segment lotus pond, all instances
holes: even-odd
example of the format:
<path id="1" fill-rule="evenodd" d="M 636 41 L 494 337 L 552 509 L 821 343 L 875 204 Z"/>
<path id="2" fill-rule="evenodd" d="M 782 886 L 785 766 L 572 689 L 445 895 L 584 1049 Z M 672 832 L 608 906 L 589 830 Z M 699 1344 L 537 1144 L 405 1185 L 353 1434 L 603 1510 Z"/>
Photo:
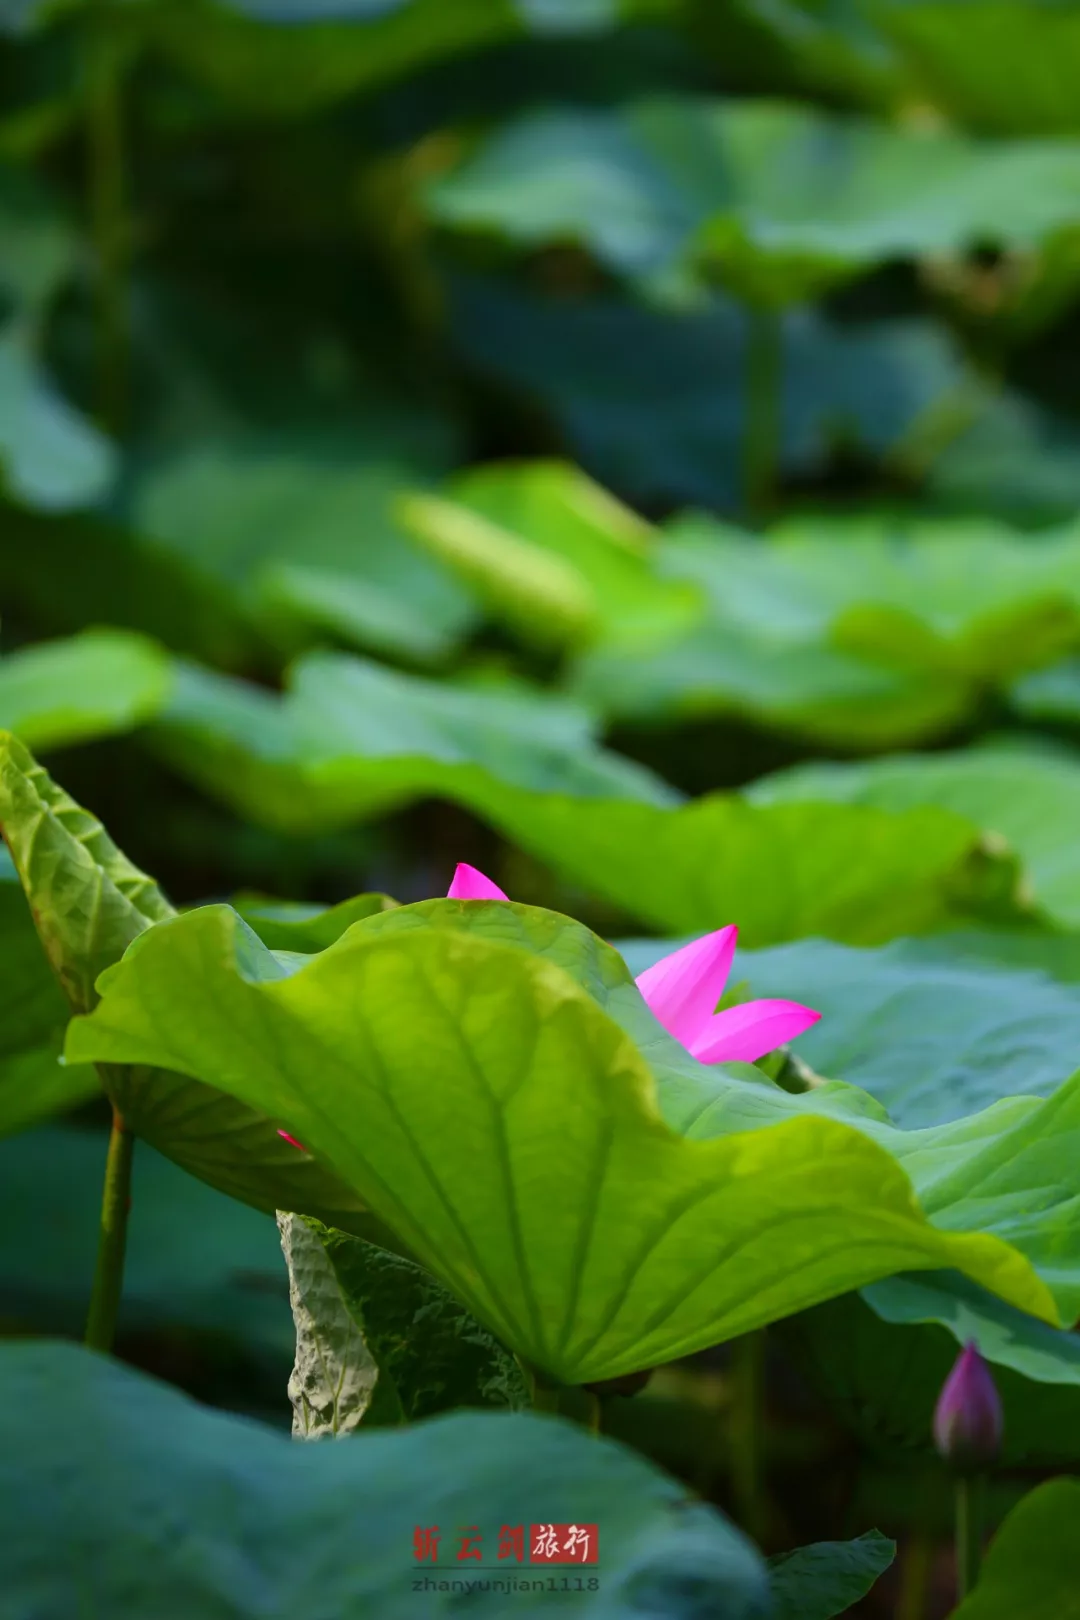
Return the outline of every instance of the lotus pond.
<path id="1" fill-rule="evenodd" d="M 565 1613 L 595 1620 L 1080 1620 L 1080 388 L 1080 13 L 1064 0 L 0 0 L 0 1620 L 385 1620 Z"/>

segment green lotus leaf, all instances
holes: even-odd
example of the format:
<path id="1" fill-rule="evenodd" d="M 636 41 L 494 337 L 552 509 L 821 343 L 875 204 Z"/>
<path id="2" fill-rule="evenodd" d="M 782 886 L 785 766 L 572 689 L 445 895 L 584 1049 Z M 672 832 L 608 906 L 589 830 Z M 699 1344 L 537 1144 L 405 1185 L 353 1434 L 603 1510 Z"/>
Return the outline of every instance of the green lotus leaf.
<path id="1" fill-rule="evenodd" d="M 1035 540 L 986 521 L 799 520 L 782 524 L 763 542 L 703 516 L 690 516 L 671 526 L 660 556 L 664 574 L 702 589 L 709 603 L 707 622 L 648 649 L 599 649 L 580 662 L 575 681 L 583 697 L 605 711 L 623 716 L 734 711 L 823 741 L 847 746 L 902 745 L 940 734 L 977 709 L 987 686 L 1003 684 L 1073 648 L 1080 637 L 1080 540 L 1074 527 Z"/>
<path id="2" fill-rule="evenodd" d="M 333 441 L 323 443 L 299 422 L 289 436 L 228 438 L 180 451 L 148 468 L 135 483 L 127 517 L 141 551 L 176 561 L 209 587 L 223 591 L 274 645 L 289 653 L 328 633 L 376 654 L 426 665 L 444 660 L 468 632 L 476 614 L 471 598 L 447 573 L 419 550 L 390 516 L 393 495 L 443 470 L 448 458 L 439 435 L 372 411 L 364 423 L 365 461 L 358 465 Z"/>
<path id="3" fill-rule="evenodd" d="M 980 142 L 954 131 L 890 126 L 826 115 L 810 108 L 764 101 L 720 103 L 683 95 L 595 111 L 543 109 L 503 126 L 428 189 L 431 217 L 449 227 L 498 234 L 527 247 L 573 240 L 616 272 L 665 285 L 666 279 L 700 271 L 717 276 L 741 298 L 774 307 L 809 299 L 846 277 L 889 260 L 963 251 L 985 242 L 1034 248 L 1074 222 L 1080 182 L 1080 154 L 1072 142 Z"/>
<path id="4" fill-rule="evenodd" d="M 700 932 L 738 921 L 747 946 L 762 946 L 804 936 L 822 935 L 851 944 L 879 944 L 894 936 L 926 933 L 977 921 L 1007 923 L 1023 922 L 1015 863 L 1001 846 L 985 840 L 958 814 L 930 806 L 898 815 L 858 805 L 839 815 L 837 806 L 811 804 L 759 806 L 736 794 L 709 794 L 684 807 L 664 810 L 649 804 L 504 794 L 480 812 L 508 837 L 590 892 L 605 898 L 650 927 L 670 934 Z"/>
<path id="5" fill-rule="evenodd" d="M 822 744 L 856 749 L 904 746 L 946 732 L 964 717 L 972 697 L 964 682 L 872 663 L 823 641 L 811 645 L 785 644 L 774 637 L 713 621 L 668 644 L 631 651 L 616 646 L 595 649 L 576 664 L 572 691 L 610 718 L 655 722 L 670 718 L 686 720 L 732 715 Z"/>
<path id="6" fill-rule="evenodd" d="M 140 933 L 176 914 L 153 881 L 135 867 L 112 842 L 101 823 L 57 786 L 16 738 L 0 733 L 0 824 L 30 906 L 41 944 L 72 1009 L 85 1012 L 97 1002 L 96 980 Z M 131 1129 L 212 1186 L 268 1212 L 298 1204 L 333 1225 L 393 1243 L 355 1196 L 324 1167 L 280 1138 L 276 1122 L 185 1076 L 154 1068 L 102 1064 L 98 1070 L 103 1085 Z M 77 1082 L 84 1096 L 89 1082 L 81 1072 Z"/>
<path id="7" fill-rule="evenodd" d="M 1076 1515 L 1080 1505 L 1080 1485 L 1073 1478 L 1048 1481 L 1029 1493 L 1004 1521 L 990 1546 L 975 1589 L 954 1612 L 952 1620 L 1012 1620 L 1021 1613 L 1025 1620 L 1074 1620 L 1080 1609 L 1080 1561 L 1075 1534 Z"/>
<path id="8" fill-rule="evenodd" d="M 570 1424 L 532 1414 L 459 1413 L 398 1429 L 357 1434 L 346 1444 L 298 1445 L 280 1431 L 198 1405 L 175 1389 L 72 1345 L 38 1342 L 0 1345 L 0 1511 L 12 1534 L 4 1594 L 15 1610 L 70 1614 L 88 1606 L 109 1615 L 154 1613 L 158 1620 L 227 1613 L 236 1620 L 260 1620 L 270 1591 L 283 1614 L 333 1615 L 338 1620 L 410 1620 L 419 1612 L 449 1618 L 466 1602 L 486 1620 L 506 1614 L 508 1603 L 531 1614 L 565 1613 L 566 1592 L 542 1590 L 454 1589 L 454 1577 L 484 1581 L 484 1572 L 456 1561 L 462 1529 L 476 1525 L 484 1555 L 495 1561 L 500 1527 L 548 1522 L 599 1526 L 600 1589 L 573 1595 L 579 1613 L 619 1620 L 659 1611 L 672 1589 L 691 1591 L 693 1604 L 732 1620 L 765 1620 L 770 1611 L 767 1571 L 755 1549 L 733 1525 L 633 1452 Z M 417 1527 L 439 1529 L 435 1563 L 418 1564 L 413 1534 Z M 529 1565 L 510 1560 L 512 1578 L 529 1577 Z M 178 1517 L 192 1532 L 177 1536 Z M 414 1589 L 425 1574 L 433 1585 Z"/>
<path id="9" fill-rule="evenodd" d="M 875 1530 L 852 1541 L 820 1543 L 775 1556 L 769 1560 L 769 1571 L 774 1603 L 774 1620 L 831 1620 L 856 1604 L 892 1563 L 896 1553 L 896 1544 Z"/>
<path id="10" fill-rule="evenodd" d="M 1022 859 L 1031 892 L 1040 910 L 1056 925 L 1068 929 L 1080 924 L 1080 858 L 1074 832 L 1080 808 L 1080 769 L 1069 754 L 1040 750 L 1007 740 L 1002 745 L 960 753 L 903 756 L 849 765 L 814 764 L 762 778 L 747 793 L 759 805 L 842 803 L 900 810 L 931 804 L 952 810 L 986 831 L 1004 837 Z"/>
<path id="11" fill-rule="evenodd" d="M 677 794 L 644 768 L 591 744 L 582 733 L 579 710 L 534 692 L 527 702 L 518 689 L 474 688 L 418 679 L 357 658 L 326 653 L 309 655 L 295 664 L 286 697 L 194 667 L 180 666 L 170 705 L 151 732 L 156 747 L 171 763 L 255 821 L 294 832 L 342 825 L 418 797 L 441 796 L 480 810 L 503 801 L 530 804 L 534 795 L 562 793 L 601 800 L 634 799 L 660 804 L 677 803 Z"/>
<path id="12" fill-rule="evenodd" d="M 483 592 L 493 612 L 524 638 L 545 645 L 614 639 L 636 643 L 695 623 L 700 616 L 699 594 L 693 586 L 661 578 L 654 566 L 657 536 L 642 520 L 573 467 L 559 462 L 502 463 L 472 470 L 453 479 L 446 499 L 410 498 L 399 507 L 403 523 L 428 547 Z"/>
<path id="13" fill-rule="evenodd" d="M 163 650 L 145 637 L 116 631 L 90 633 L 35 645 L 0 659 L 0 727 L 17 732 L 28 747 L 47 748 L 85 741 L 130 729 L 153 716 L 166 700 L 170 678 L 170 663 Z"/>
<path id="14" fill-rule="evenodd" d="M 736 795 L 712 795 L 680 808 L 672 790 L 641 767 L 583 741 L 561 703 L 427 682 L 352 658 L 319 653 L 299 661 L 286 698 L 238 681 L 180 665 L 169 708 L 152 729 L 153 744 L 173 766 L 255 822 L 295 833 L 336 828 L 424 795 L 461 802 L 531 853 L 636 919 L 669 932 L 705 930 L 738 918 L 748 945 L 763 945 L 812 933 L 862 944 L 969 923 L 1020 921 L 1014 862 L 958 815 L 930 808 L 899 817 L 874 810 L 787 806 L 763 812 Z"/>
<path id="15" fill-rule="evenodd" d="M 770 1100 L 772 1088 L 702 1072 L 697 1095 L 681 1076 L 678 1105 L 696 1110 L 693 1141 L 664 1124 L 647 1060 L 609 1014 L 555 962 L 464 929 L 405 925 L 408 907 L 362 922 L 306 965 L 278 963 L 228 907 L 209 907 L 153 929 L 104 980 L 98 1010 L 69 1028 L 69 1058 L 154 1064 L 196 1077 L 288 1123 L 506 1345 L 564 1383 L 590 1382 L 674 1358 L 897 1270 L 953 1265 L 1021 1307 L 1054 1320 L 1052 1297 L 1017 1251 L 981 1231 L 944 1231 L 926 1221 L 892 1155 L 837 1118 L 775 1115 L 773 1130 L 718 1124 L 723 1102 L 713 1083 L 735 1094 L 728 1112 L 762 1125 L 755 1094 Z M 916 1142 L 936 1170 L 960 1154 L 954 1143 Z M 953 1226 L 982 1224 L 950 1206 L 944 1220 Z M 962 1161 L 953 1176 L 970 1199 L 979 1176 L 964 1178 Z M 462 902 L 441 902 L 447 916 L 461 915 Z"/>

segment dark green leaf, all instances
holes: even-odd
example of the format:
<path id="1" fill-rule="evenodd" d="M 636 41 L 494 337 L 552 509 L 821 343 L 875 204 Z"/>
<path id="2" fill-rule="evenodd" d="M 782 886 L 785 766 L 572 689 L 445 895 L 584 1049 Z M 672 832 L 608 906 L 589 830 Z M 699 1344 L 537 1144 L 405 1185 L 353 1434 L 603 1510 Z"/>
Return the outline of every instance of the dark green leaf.
<path id="1" fill-rule="evenodd" d="M 659 282 L 699 270 L 719 276 L 740 298 L 775 307 L 806 300 L 863 268 L 897 258 L 962 251 L 986 243 L 1034 247 L 1075 221 L 1080 181 L 1080 146 L 1067 142 L 980 144 L 961 134 L 936 128 L 905 128 L 826 116 L 808 107 L 778 103 L 697 101 L 682 95 L 599 112 L 544 109 L 502 128 L 429 192 L 428 207 L 441 224 L 502 234 L 526 246 L 573 241 L 619 273 Z"/>
<path id="2" fill-rule="evenodd" d="M 974 1591 L 954 1612 L 953 1620 L 1018 1620 L 1075 1620 L 1080 1614 L 1080 1550 L 1075 1533 L 1076 1518 L 1080 1507 L 1080 1483 L 1072 1479 L 1058 1479 L 1042 1484 L 1025 1497 L 1004 1522 L 990 1546 Z"/>
<path id="3" fill-rule="evenodd" d="M 819 1542 L 769 1559 L 769 1575 L 774 1604 L 774 1620 L 829 1620 L 844 1613 L 864 1596 L 895 1559 L 896 1544 L 876 1531 L 871 1531 L 850 1542 Z"/>
<path id="4" fill-rule="evenodd" d="M 462 1407 L 522 1407 L 530 1402 L 522 1375 L 512 1357 L 428 1272 L 400 1257 L 299 1216 L 279 1216 L 291 1277 L 298 1336 L 294 1429 L 314 1436 L 327 1426 L 314 1390 L 334 1396 L 332 1432 L 346 1432 L 360 1423 L 403 1423 Z M 304 1321 L 319 1343 L 319 1355 L 302 1358 Z M 363 1382 L 339 1376 L 338 1366 L 351 1364 L 363 1369 Z M 355 1392 L 350 1402 L 344 1400 L 351 1386 Z"/>
<path id="5" fill-rule="evenodd" d="M 598 1525 L 601 1589 L 574 1604 L 583 1613 L 617 1620 L 668 1610 L 674 1596 L 685 1619 L 766 1620 L 769 1610 L 765 1565 L 738 1530 L 633 1453 L 566 1423 L 527 1414 L 462 1413 L 397 1430 L 359 1434 L 343 1445 L 301 1446 L 266 1428 L 200 1407 L 167 1387 L 78 1348 L 40 1344 L 0 1346 L 0 1511 L 11 1533 L 4 1588 L 9 1603 L 58 1615 L 91 1607 L 113 1616 L 154 1613 L 158 1620 L 190 1620 L 194 1614 L 252 1620 L 265 1614 L 268 1591 L 282 1613 L 350 1620 L 413 1620 L 418 1610 L 440 1616 L 459 1612 L 463 1593 L 453 1589 L 461 1528 L 476 1525 L 486 1557 L 495 1557 L 500 1527 L 555 1522 Z M 546 1578 L 539 1589 L 513 1592 L 513 1611 L 563 1613 L 566 1594 L 548 1592 Z M 467 1600 L 473 1613 L 494 1619 L 507 1613 L 507 1593 L 480 1587 Z M 415 1526 L 439 1527 L 438 1567 L 415 1563 Z M 413 1583 L 425 1575 L 436 1583 L 417 1596 Z M 177 1537 L 178 1516 L 194 1533 Z M 510 1560 L 513 1579 L 530 1573 Z M 496 1564 L 492 1584 L 507 1568 Z"/>
<path id="6" fill-rule="evenodd" d="M 281 1401 L 293 1343 L 286 1274 L 272 1219 L 215 1192 L 140 1141 L 134 1154 L 132 1200 L 120 1321 L 121 1331 L 135 1333 L 184 1328 L 227 1338 L 263 1360 L 280 1378 Z M 107 1142 L 105 1132 L 52 1126 L 0 1143 L 0 1284 L 6 1317 L 34 1330 L 81 1334 L 94 1271 L 98 1234 L 94 1216 L 100 1201 Z M 42 1187 L 48 1187 L 48 1212 L 42 1213 Z"/>

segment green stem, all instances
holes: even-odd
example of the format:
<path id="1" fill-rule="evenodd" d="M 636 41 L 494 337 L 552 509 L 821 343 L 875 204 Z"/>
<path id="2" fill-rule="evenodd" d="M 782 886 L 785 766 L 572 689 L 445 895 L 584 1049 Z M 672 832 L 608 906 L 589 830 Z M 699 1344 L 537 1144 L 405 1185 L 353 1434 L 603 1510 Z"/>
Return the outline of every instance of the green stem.
<path id="1" fill-rule="evenodd" d="M 534 1373 L 533 1378 L 532 1403 L 535 1410 L 558 1414 L 560 1407 L 560 1392 L 558 1387 L 543 1383 Z"/>
<path id="2" fill-rule="evenodd" d="M 754 520 L 761 521 L 768 515 L 774 499 L 780 451 L 782 359 L 782 327 L 779 315 L 772 310 L 752 307 L 747 311 L 748 325 L 745 388 L 745 431 L 743 453 L 744 496 L 747 510 Z"/>
<path id="3" fill-rule="evenodd" d="M 107 1352 L 112 1349 L 122 1289 L 130 1194 L 134 1136 L 127 1130 L 121 1117 L 115 1109 L 106 1162 L 102 1199 L 98 1256 L 84 1339 L 88 1347 Z"/>
<path id="4" fill-rule="evenodd" d="M 904 1552 L 901 1567 L 901 1588 L 897 1606 L 896 1620 L 925 1620 L 931 1578 L 933 1548 L 930 1536 L 924 1528 L 918 1527 L 913 1532 Z"/>
<path id="5" fill-rule="evenodd" d="M 732 1347 L 732 1404 L 729 1430 L 732 1489 L 737 1517 L 748 1534 L 757 1541 L 763 1540 L 766 1528 L 766 1508 L 763 1489 L 762 1448 L 762 1416 L 765 1333 L 759 1329 L 737 1340 Z"/>
<path id="6" fill-rule="evenodd" d="M 120 431 L 125 411 L 127 386 L 128 330 L 126 275 L 126 198 L 122 95 L 122 52 L 108 4 L 103 0 L 90 13 L 86 57 L 86 104 L 90 207 L 96 256 L 97 351 L 97 410 L 102 427 L 114 433 Z"/>
<path id="7" fill-rule="evenodd" d="M 983 1505 L 985 1475 L 981 1473 L 960 1476 L 956 1482 L 956 1552 L 958 1600 L 962 1601 L 973 1589 L 977 1581 L 981 1561 L 982 1543 Z"/>
<path id="8" fill-rule="evenodd" d="M 602 1432 L 602 1399 L 600 1395 L 586 1390 L 587 1408 L 586 1426 L 591 1434 L 598 1435 Z"/>

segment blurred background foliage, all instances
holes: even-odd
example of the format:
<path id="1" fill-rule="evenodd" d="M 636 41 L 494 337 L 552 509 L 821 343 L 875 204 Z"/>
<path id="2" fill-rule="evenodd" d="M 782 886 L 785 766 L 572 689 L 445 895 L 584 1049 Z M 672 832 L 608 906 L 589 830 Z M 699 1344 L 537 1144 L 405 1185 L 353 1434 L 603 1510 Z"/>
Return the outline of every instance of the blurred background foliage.
<path id="1" fill-rule="evenodd" d="M 0 724 L 14 728 L 181 906 L 250 889 L 316 908 L 368 889 L 411 900 L 443 892 L 456 859 L 477 861 L 518 897 L 565 908 L 612 934 L 683 933 L 737 919 L 758 980 L 864 1017 L 809 1060 L 879 1094 L 904 1124 L 942 1117 L 933 1084 L 903 1092 L 873 1055 L 911 997 L 972 995 L 995 1040 L 1018 984 L 1030 1023 L 990 1090 L 948 1037 L 951 1095 L 1049 1089 L 1078 1016 L 1080 627 L 1080 10 L 1064 0 L 0 0 Z M 144 1151 L 124 1350 L 211 1399 L 279 1415 L 291 1334 L 283 1275 L 263 1218 L 194 1183 Z M 6 988 L 0 1096 L 35 1095 L 0 1146 L 2 1316 L 9 1332 L 76 1324 L 90 1262 L 86 1225 L 101 1153 L 93 1076 L 55 1068 L 65 1010 L 25 951 L 28 923 L 7 868 L 0 875 Z M 877 1431 L 859 1379 L 903 1319 L 928 1391 L 952 1343 L 938 1314 L 901 1299 L 841 1301 L 795 1325 L 798 1359 L 828 1367 L 830 1334 L 854 1334 L 851 1368 L 828 1370 L 848 1419 L 830 1428 L 796 1377 L 776 1397 L 777 1543 L 891 1513 L 927 1564 L 937 1505 L 915 1461 L 897 1487 L 895 1444 L 920 1432 L 922 1394 L 903 1437 Z M 723 1497 L 725 1457 L 700 1446 L 699 1413 L 728 1399 L 712 1364 L 674 1372 L 623 1420 L 654 1455 Z M 852 948 L 955 927 L 1002 979 L 969 984 L 940 940 L 892 946 L 870 966 Z M 59 1195 L 24 1248 L 25 1210 L 45 1178 Z M 816 957 L 789 942 L 817 934 L 837 942 Z M 1038 969 L 1047 1007 L 1034 1017 L 1030 972 Z"/>

